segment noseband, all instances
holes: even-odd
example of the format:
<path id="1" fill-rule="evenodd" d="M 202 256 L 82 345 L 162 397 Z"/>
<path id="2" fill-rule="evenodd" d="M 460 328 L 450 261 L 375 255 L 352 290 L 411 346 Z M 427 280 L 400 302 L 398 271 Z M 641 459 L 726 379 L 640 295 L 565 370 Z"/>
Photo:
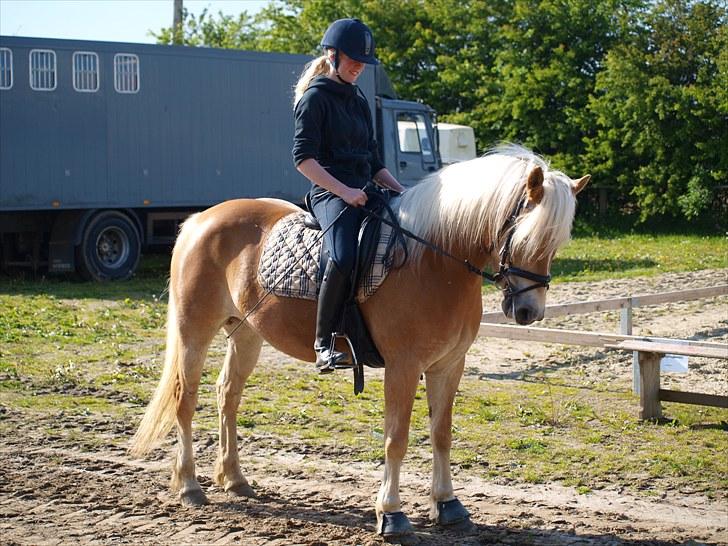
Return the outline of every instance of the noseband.
<path id="1" fill-rule="evenodd" d="M 501 282 L 505 282 L 505 286 L 502 290 L 506 298 L 511 298 L 515 296 L 531 290 L 543 287 L 548 289 L 551 278 L 551 275 L 541 275 L 515 267 L 510 264 L 511 256 L 511 245 L 516 222 L 527 201 L 527 197 L 524 196 L 519 202 L 501 230 L 501 232 L 508 230 L 505 242 L 499 253 L 500 258 L 499 269 L 495 275 L 490 275 L 481 271 L 482 275 L 495 283 Z M 535 283 L 523 288 L 516 290 L 510 282 L 510 276 L 515 276 L 531 280 Z"/>

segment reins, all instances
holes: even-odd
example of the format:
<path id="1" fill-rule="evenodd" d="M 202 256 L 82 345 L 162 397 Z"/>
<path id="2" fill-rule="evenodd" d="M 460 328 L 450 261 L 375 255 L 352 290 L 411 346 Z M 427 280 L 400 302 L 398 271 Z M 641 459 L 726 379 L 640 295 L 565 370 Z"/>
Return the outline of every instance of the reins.
<path id="1" fill-rule="evenodd" d="M 363 206 L 362 208 L 367 215 L 371 216 L 388 225 L 401 234 L 419 243 L 440 255 L 453 260 L 463 265 L 471 272 L 495 284 L 502 281 L 507 285 L 502 289 L 508 298 L 538 288 L 543 287 L 548 289 L 551 278 L 551 275 L 542 275 L 518 268 L 510 265 L 510 249 L 515 223 L 526 203 L 527 199 L 525 195 L 519 202 L 501 230 L 501 232 L 508 230 L 507 238 L 499 254 L 500 260 L 498 273 L 493 274 L 479 268 L 465 259 L 460 258 L 448 252 L 439 246 L 421 237 L 402 227 L 398 222 L 390 221 L 375 211 Z M 515 291 L 508 278 L 512 275 L 534 281 L 536 283 Z"/>

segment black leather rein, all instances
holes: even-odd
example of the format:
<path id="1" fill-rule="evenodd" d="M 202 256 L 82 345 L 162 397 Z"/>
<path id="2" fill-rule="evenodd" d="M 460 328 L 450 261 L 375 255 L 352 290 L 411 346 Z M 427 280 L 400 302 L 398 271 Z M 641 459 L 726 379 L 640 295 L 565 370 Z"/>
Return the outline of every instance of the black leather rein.
<path id="1" fill-rule="evenodd" d="M 551 275 L 542 275 L 518 268 L 510 265 L 511 244 L 515 223 L 527 201 L 525 195 L 519 202 L 501 230 L 501 234 L 508 229 L 507 238 L 499 254 L 500 258 L 498 273 L 492 274 L 477 267 L 468 261 L 454 256 L 440 247 L 422 238 L 408 230 L 400 226 L 398 222 L 388 220 L 381 215 L 365 206 L 361 207 L 365 213 L 376 218 L 405 236 L 414 240 L 441 255 L 461 263 L 471 272 L 480 276 L 490 282 L 496 284 L 502 281 L 506 283 L 502 290 L 506 297 L 512 297 L 534 289 L 543 287 L 548 289 L 551 279 Z M 509 279 L 512 275 L 534 281 L 535 284 L 516 290 L 512 286 Z"/>

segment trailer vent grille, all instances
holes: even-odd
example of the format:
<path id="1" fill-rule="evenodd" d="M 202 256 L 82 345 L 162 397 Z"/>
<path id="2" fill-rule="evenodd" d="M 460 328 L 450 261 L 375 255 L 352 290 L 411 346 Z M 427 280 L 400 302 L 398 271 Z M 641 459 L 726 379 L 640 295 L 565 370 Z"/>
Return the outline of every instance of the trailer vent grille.
<path id="1" fill-rule="evenodd" d="M 12 88 L 13 82 L 13 64 L 12 51 L 7 48 L 0 48 L 0 89 L 8 89 Z"/>
<path id="2" fill-rule="evenodd" d="M 56 55 L 54 51 L 37 49 L 30 51 L 30 83 L 31 89 L 41 91 L 53 91 L 56 87 Z"/>
<path id="3" fill-rule="evenodd" d="M 98 54 L 91 52 L 73 52 L 73 85 L 75 90 L 81 92 L 96 92 L 99 88 L 99 69 Z"/>
<path id="4" fill-rule="evenodd" d="M 116 54 L 114 57 L 114 81 L 116 91 L 120 93 L 138 93 L 140 84 L 139 81 L 139 60 L 137 55 L 129 54 Z"/>

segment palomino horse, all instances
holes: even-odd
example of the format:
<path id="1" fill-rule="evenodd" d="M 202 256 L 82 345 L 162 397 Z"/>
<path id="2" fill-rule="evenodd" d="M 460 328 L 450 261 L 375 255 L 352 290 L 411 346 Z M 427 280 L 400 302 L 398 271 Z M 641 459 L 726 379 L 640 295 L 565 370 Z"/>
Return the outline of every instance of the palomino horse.
<path id="1" fill-rule="evenodd" d="M 453 255 L 448 257 L 412 240 L 408 263 L 390 273 L 377 292 L 360 306 L 373 339 L 385 361 L 385 474 L 375 503 L 379 532 L 386 536 L 409 535 L 412 531 L 406 516 L 400 511 L 399 477 L 408 442 L 411 411 L 419 379 L 424 373 L 430 415 L 433 468 L 430 498 L 432 518 L 444 525 L 467 521 L 468 513 L 454 496 L 450 468 L 452 404 L 464 367 L 465 354 L 478 333 L 482 309 L 481 294 L 482 278 L 462 263 L 479 268 L 501 266 L 499 283 L 504 290 L 503 311 L 522 325 L 543 318 L 549 267 L 557 249 L 569 239 L 577 194 L 589 180 L 589 175 L 574 182 L 561 172 L 550 170 L 544 160 L 525 149 L 512 146 L 497 149 L 480 158 L 451 166 L 405 192 L 394 204 L 402 226 Z M 274 199 L 228 201 L 187 219 L 179 235 L 171 260 L 166 355 L 161 380 L 133 441 L 132 454 L 143 455 L 177 423 L 179 447 L 172 474 L 172 485 L 186 504 L 202 504 L 208 501 L 196 478 L 191 427 L 203 365 L 212 339 L 222 327 L 229 334 L 227 354 L 217 382 L 220 445 L 214 472 L 214 481 L 231 494 L 251 496 L 253 492 L 241 471 L 236 441 L 236 414 L 244 384 L 255 367 L 263 341 L 300 360 L 314 362 L 313 344 L 316 304 L 312 301 L 270 295 L 260 302 L 265 293 L 256 277 L 261 251 L 272 226 L 283 217 L 299 210 L 293 205 Z"/>

